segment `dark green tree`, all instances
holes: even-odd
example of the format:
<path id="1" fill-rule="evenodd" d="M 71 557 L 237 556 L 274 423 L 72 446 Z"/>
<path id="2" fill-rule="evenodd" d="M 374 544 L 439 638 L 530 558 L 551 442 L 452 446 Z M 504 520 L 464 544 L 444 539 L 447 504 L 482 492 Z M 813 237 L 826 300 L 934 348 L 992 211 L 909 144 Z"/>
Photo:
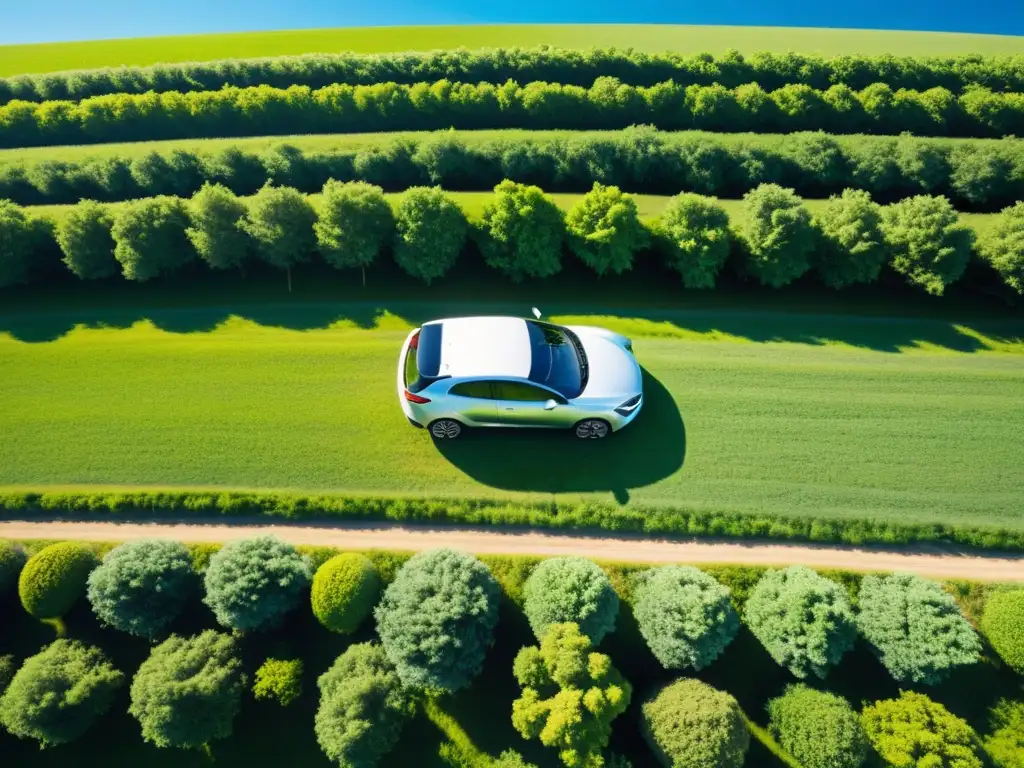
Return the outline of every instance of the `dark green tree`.
<path id="1" fill-rule="evenodd" d="M 858 283 L 869 283 L 875 281 L 887 260 L 888 255 L 881 229 L 881 215 L 879 207 L 873 203 L 869 194 L 862 190 L 846 189 L 841 195 L 831 197 L 814 217 L 814 223 L 821 237 L 813 259 L 815 269 L 825 284 L 832 288 L 839 289 Z"/>
<path id="2" fill-rule="evenodd" d="M 620 274 L 631 269 L 635 254 L 647 246 L 649 239 L 648 232 L 641 222 L 635 200 L 615 186 L 606 186 L 595 181 L 592 189 L 575 204 L 566 216 L 566 228 L 569 246 L 578 258 L 600 276 L 607 274 Z"/>
<path id="3" fill-rule="evenodd" d="M 486 262 L 517 282 L 526 277 L 545 278 L 561 271 L 561 251 L 565 233 L 565 225 L 562 214 L 554 201 L 539 188 L 506 180 L 495 187 L 495 195 L 485 206 L 482 219 L 482 248 Z"/>
<path id="4" fill-rule="evenodd" d="M 339 269 L 359 267 L 362 272 L 363 282 L 365 286 L 365 269 L 374 262 L 391 236 L 395 226 L 394 216 L 381 188 L 365 182 L 343 183 L 330 179 L 325 185 L 318 215 L 314 229 L 319 250 L 330 264 Z"/>
<path id="5" fill-rule="evenodd" d="M 712 198 L 689 193 L 682 193 L 670 199 L 659 221 L 658 234 L 668 265 L 682 276 L 683 284 L 688 288 L 714 288 L 717 275 L 728 259 L 731 246 L 728 215 L 723 207 Z"/>
<path id="6" fill-rule="evenodd" d="M 974 238 L 973 232 L 961 222 L 958 214 L 946 198 L 923 195 L 904 199 L 883 209 L 883 232 L 890 251 L 894 269 L 905 276 L 910 284 L 919 286 L 932 295 L 942 295 L 946 287 L 961 277 L 970 259 Z"/>
<path id="7" fill-rule="evenodd" d="M 251 238 L 255 252 L 266 263 L 286 271 L 289 293 L 292 289 L 291 270 L 294 265 L 309 260 L 316 241 L 313 229 L 318 215 L 304 195 L 289 187 L 275 187 L 266 185 L 252 198 L 247 215 L 239 222 L 239 227 Z"/>
<path id="8" fill-rule="evenodd" d="M 543 560 L 534 570 L 524 584 L 524 610 L 535 636 L 539 639 L 543 638 L 551 625 L 569 622 L 573 623 L 596 645 L 614 628 L 619 609 L 619 599 L 604 571 L 592 561 L 582 557 L 556 557 Z"/>
<path id="9" fill-rule="evenodd" d="M 783 695 L 770 701 L 767 706 L 770 730 L 781 745 L 804 768 L 859 768 L 866 759 L 869 746 L 858 715 L 844 698 L 828 692 L 816 690 L 801 683 L 788 686 Z"/>
<path id="10" fill-rule="evenodd" d="M 420 188 L 408 189 L 402 196 L 395 214 L 395 234 L 393 250 L 395 260 L 406 273 L 423 281 L 428 284 L 447 273 L 454 265 L 465 245 L 468 232 L 468 224 L 461 208 L 451 197 L 439 188 Z"/>
<path id="11" fill-rule="evenodd" d="M 160 196 L 128 203 L 118 209 L 114 217 L 111 233 L 115 243 L 114 256 L 121 265 L 123 275 L 129 280 L 144 281 L 172 272 L 194 260 L 195 252 L 184 232 L 189 224 L 187 206 L 180 198 Z"/>
<path id="12" fill-rule="evenodd" d="M 775 184 L 762 184 L 743 196 L 743 215 L 740 231 L 747 244 L 747 270 L 763 284 L 776 288 L 785 286 L 803 275 L 809 268 L 816 240 L 810 214 L 799 197 L 791 190 Z"/>
<path id="13" fill-rule="evenodd" d="M 66 216 L 57 222 L 56 239 L 63 254 L 63 261 L 70 271 L 82 279 L 101 279 L 117 275 L 121 268 L 114 256 L 115 245 L 111 232 L 113 219 L 105 207 L 91 200 L 84 200 L 69 209 Z"/>
<path id="14" fill-rule="evenodd" d="M 250 248 L 250 240 L 240 225 L 247 212 L 246 206 L 231 190 L 220 184 L 205 183 L 192 197 L 189 208 L 191 226 L 187 227 L 186 234 L 201 259 L 214 269 L 242 268 Z"/>

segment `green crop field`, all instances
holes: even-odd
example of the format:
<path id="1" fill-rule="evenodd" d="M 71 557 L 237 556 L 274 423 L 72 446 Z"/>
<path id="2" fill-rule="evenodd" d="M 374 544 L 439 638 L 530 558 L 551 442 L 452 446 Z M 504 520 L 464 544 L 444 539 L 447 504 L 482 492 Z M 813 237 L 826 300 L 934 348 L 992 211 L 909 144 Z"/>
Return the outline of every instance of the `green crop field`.
<path id="1" fill-rule="evenodd" d="M 664 25 L 482 25 L 315 29 L 124 39 L 0 46 L 0 76 L 100 67 L 326 52 L 350 51 L 367 53 L 464 48 L 557 46 L 577 48 L 594 47 L 632 48 L 648 52 L 721 53 L 726 50 L 819 53 L 828 55 L 888 53 L 902 55 L 1012 54 L 1024 52 L 1024 38 L 1013 36 L 924 32 L 799 28 Z"/>

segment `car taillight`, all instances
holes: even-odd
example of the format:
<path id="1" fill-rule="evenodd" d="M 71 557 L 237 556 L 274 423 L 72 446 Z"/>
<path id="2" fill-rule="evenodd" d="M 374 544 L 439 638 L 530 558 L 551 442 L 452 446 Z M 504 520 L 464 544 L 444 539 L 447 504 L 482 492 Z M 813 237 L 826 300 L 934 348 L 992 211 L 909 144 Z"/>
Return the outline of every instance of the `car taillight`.
<path id="1" fill-rule="evenodd" d="M 423 404 L 431 402 L 430 399 L 426 398 L 410 392 L 407 389 L 404 394 L 407 400 L 413 403 L 419 404 Z"/>
<path id="2" fill-rule="evenodd" d="M 420 332 L 421 331 L 417 330 L 410 340 L 409 345 L 409 349 L 414 350 L 418 348 L 418 343 Z"/>

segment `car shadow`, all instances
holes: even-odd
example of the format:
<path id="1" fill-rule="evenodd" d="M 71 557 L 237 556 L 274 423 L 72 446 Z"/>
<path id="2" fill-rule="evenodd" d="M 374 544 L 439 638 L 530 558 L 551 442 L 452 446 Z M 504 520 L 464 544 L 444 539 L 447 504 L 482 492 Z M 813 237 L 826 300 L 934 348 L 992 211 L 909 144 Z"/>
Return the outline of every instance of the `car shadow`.
<path id="1" fill-rule="evenodd" d="M 469 429 L 460 439 L 453 441 L 435 441 L 434 445 L 444 458 L 474 480 L 498 489 L 523 492 L 574 493 L 610 491 L 619 503 L 628 503 L 630 489 L 647 486 L 670 476 L 683 466 L 686 452 L 686 433 L 682 415 L 670 392 L 647 370 L 643 368 L 644 406 L 632 424 L 603 440 L 579 440 L 569 431 L 533 429 Z"/>

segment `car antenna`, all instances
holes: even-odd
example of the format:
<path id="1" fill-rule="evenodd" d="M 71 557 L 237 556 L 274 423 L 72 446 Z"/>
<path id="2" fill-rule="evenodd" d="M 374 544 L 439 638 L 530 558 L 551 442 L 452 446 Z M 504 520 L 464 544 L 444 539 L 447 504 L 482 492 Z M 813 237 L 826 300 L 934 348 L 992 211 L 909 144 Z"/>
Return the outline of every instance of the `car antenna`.
<path id="1" fill-rule="evenodd" d="M 541 319 L 542 314 L 540 310 L 536 307 L 532 307 L 532 312 L 536 319 Z"/>

